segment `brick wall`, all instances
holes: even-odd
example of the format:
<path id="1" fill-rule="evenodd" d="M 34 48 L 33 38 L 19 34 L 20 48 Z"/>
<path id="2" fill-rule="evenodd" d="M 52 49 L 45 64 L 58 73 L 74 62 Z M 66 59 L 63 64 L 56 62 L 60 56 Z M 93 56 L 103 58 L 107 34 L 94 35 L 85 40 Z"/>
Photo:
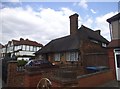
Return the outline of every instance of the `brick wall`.
<path id="1" fill-rule="evenodd" d="M 8 62 L 8 73 L 7 77 L 8 75 L 7 82 L 7 86 L 10 87 L 19 87 L 24 86 L 23 80 L 24 78 L 24 72 L 18 72 L 17 69 L 17 61 L 12 61 Z"/>
<path id="2" fill-rule="evenodd" d="M 25 73 L 24 84 L 25 86 L 23 87 L 36 87 L 38 82 L 42 79 L 42 75 L 39 71 L 39 73 L 26 73 L 28 72 Z"/>
<path id="3" fill-rule="evenodd" d="M 110 69 L 114 70 L 113 71 L 114 79 L 116 79 L 116 72 L 115 63 L 114 50 L 113 48 L 109 48 L 108 51 L 109 64 Z"/>
<path id="4" fill-rule="evenodd" d="M 52 83 L 52 87 L 67 87 L 65 86 L 69 87 L 73 86 L 80 87 L 94 87 L 99 86 L 110 81 L 114 80 L 113 70 L 105 70 L 107 71 L 97 72 L 99 73 L 90 74 L 82 76 L 79 76 L 76 82 L 68 82 L 64 83 L 60 80 L 57 80 L 53 78 L 51 80 L 52 75 L 50 74 L 49 73 L 49 77 L 47 77 Z M 43 77 L 43 76 L 40 72 L 36 73 L 35 72 L 30 74 L 26 73 L 24 83 L 26 88 L 27 87 L 36 87 L 38 83 Z"/>
<path id="5" fill-rule="evenodd" d="M 94 87 L 99 86 L 110 81 L 114 80 L 113 74 L 113 70 L 108 70 L 110 71 L 106 71 L 104 72 L 98 73 L 84 77 L 82 78 L 83 77 L 79 78 L 79 84 L 78 82 L 80 88 L 81 87 Z"/>

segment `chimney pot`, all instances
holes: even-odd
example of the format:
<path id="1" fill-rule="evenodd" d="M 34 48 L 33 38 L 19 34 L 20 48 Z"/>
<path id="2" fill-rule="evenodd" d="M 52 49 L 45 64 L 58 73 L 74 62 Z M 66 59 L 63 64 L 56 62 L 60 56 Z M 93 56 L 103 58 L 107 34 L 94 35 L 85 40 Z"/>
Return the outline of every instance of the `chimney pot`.
<path id="1" fill-rule="evenodd" d="M 20 38 L 20 40 L 25 40 L 22 38 Z"/>

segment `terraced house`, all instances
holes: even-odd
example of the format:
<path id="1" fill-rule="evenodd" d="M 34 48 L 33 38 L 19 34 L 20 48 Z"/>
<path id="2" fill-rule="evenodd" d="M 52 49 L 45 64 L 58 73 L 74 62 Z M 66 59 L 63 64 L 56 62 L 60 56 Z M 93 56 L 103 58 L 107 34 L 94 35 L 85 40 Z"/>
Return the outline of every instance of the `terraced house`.
<path id="1" fill-rule="evenodd" d="M 29 60 L 31 57 L 32 59 L 35 55 L 33 54 L 40 49 L 42 49 L 40 48 L 44 46 L 43 45 L 39 43 L 35 42 L 37 41 L 32 41 L 28 39 L 25 39 L 25 40 L 22 38 L 19 39 L 21 40 L 13 40 L 8 42 L 2 49 L 2 57 L 5 57 L 7 55 L 10 57 L 16 56 L 17 58 L 17 60 L 22 60 L 20 59 Z"/>
<path id="2" fill-rule="evenodd" d="M 61 38 L 55 39 L 51 41 L 41 49 L 35 53 L 38 59 L 42 56 L 46 59 L 56 64 L 62 63 L 60 64 L 73 63 L 78 63 L 78 60 L 81 65 L 84 64 L 87 66 L 93 65 L 91 66 L 98 65 L 106 65 L 107 62 L 105 62 L 107 59 L 105 55 L 107 54 L 106 49 L 107 44 L 108 46 L 109 41 L 104 38 L 100 33 L 100 30 L 93 31 L 93 30 L 83 25 L 78 29 L 78 14 L 74 14 L 69 17 L 70 19 L 70 35 L 66 36 Z M 90 58 L 90 61 L 86 61 L 89 60 Z"/>

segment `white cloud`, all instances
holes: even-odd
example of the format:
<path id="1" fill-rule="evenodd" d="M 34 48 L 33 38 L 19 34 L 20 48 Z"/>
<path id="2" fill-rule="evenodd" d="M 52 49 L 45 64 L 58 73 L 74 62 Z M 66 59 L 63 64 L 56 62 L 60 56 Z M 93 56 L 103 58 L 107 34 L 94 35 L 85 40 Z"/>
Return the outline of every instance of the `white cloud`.
<path id="1" fill-rule="evenodd" d="M 83 8 L 86 9 L 88 8 L 87 1 L 85 0 L 81 0 L 78 5 Z"/>
<path id="2" fill-rule="evenodd" d="M 90 28 L 92 28 L 92 26 L 93 22 L 94 22 L 92 18 L 87 15 L 85 19 L 84 17 L 84 21 L 83 19 L 82 24 Z"/>
<path id="3" fill-rule="evenodd" d="M 28 5 L 26 9 L 21 8 L 23 7 L 9 8 L 5 8 L 1 9 L 1 15 L 0 24 L 2 24 L 2 43 L 4 44 L 8 42 L 10 40 L 15 39 L 19 39 L 20 37 L 24 38 L 28 38 L 32 40 L 35 40 L 43 44 L 45 44 L 49 42 L 50 40 L 67 35 L 69 34 L 69 17 L 70 15 L 75 13 L 75 12 L 67 8 L 61 8 L 61 9 L 57 11 L 50 8 L 41 8 L 39 12 L 33 11 L 33 9 L 29 6 Z"/>
<path id="4" fill-rule="evenodd" d="M 108 13 L 104 15 L 100 16 L 95 19 L 95 24 L 96 24 L 95 28 L 96 30 L 99 29 L 101 30 L 101 34 L 107 39 L 110 41 L 110 34 L 109 25 L 107 21 L 106 20 L 111 17 L 115 15 L 116 14 L 118 13 L 116 12 L 111 12 L 109 13 Z"/>
<path id="5" fill-rule="evenodd" d="M 94 10 L 92 9 L 91 9 L 89 10 L 94 14 L 98 13 Z"/>
<path id="6" fill-rule="evenodd" d="M 10 40 L 15 39 L 19 39 L 20 37 L 24 38 L 28 38 L 32 40 L 34 40 L 43 44 L 45 44 L 49 42 L 51 40 L 56 38 L 65 36 L 69 34 L 69 26 L 70 28 L 69 21 L 69 16 L 75 13 L 77 13 L 76 12 L 68 8 L 61 8 L 60 10 L 56 10 L 49 8 L 40 8 L 40 11 L 38 12 L 34 11 L 30 6 L 27 6 L 26 9 L 21 8 L 23 7 L 10 8 L 6 7 L 6 8 L 1 9 L 0 19 L 0 23 L 2 28 L 2 35 L 0 32 L 0 37 L 2 37 L 2 43 L 4 44 L 8 42 Z M 107 21 L 106 23 L 106 19 L 107 19 L 116 14 L 118 12 L 113 12 L 97 17 L 94 19 L 89 16 L 90 15 L 86 15 L 86 17 L 82 18 L 79 14 L 79 28 L 81 24 L 83 24 L 88 27 L 91 28 L 96 29 L 100 29 L 103 36 L 108 39 L 110 40 L 109 31 L 109 27 Z M 93 27 L 94 25 L 94 28 Z"/>

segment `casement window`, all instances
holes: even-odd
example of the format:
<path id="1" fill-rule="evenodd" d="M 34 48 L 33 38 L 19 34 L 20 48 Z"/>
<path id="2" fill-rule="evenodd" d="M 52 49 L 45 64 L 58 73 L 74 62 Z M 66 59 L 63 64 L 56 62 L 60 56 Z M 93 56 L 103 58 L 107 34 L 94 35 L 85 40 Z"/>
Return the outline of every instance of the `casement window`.
<path id="1" fill-rule="evenodd" d="M 29 51 L 29 45 L 26 45 L 26 50 Z"/>
<path id="2" fill-rule="evenodd" d="M 60 61 L 60 53 L 56 53 L 54 56 L 54 60 L 56 61 Z"/>
<path id="3" fill-rule="evenodd" d="M 78 61 L 78 52 L 67 52 L 66 55 L 66 61 Z"/>
<path id="4" fill-rule="evenodd" d="M 22 48 L 22 50 L 26 50 L 26 45 L 23 45 Z"/>
<path id="5" fill-rule="evenodd" d="M 30 46 L 30 51 L 33 51 L 33 46 Z"/>
<path id="6" fill-rule="evenodd" d="M 37 47 L 35 46 L 33 46 L 33 51 L 37 51 Z"/>

